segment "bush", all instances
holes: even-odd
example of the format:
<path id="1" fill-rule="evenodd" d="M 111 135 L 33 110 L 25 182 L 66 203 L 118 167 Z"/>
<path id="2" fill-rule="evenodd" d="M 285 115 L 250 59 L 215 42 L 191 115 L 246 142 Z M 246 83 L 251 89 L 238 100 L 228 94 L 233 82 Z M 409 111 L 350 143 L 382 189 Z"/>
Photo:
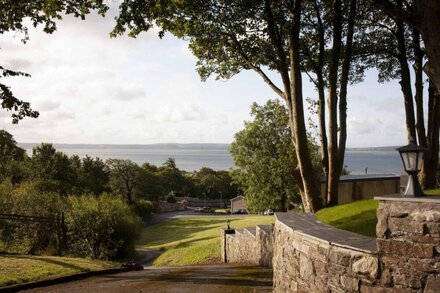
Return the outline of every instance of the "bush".
<path id="1" fill-rule="evenodd" d="M 87 256 L 97 259 L 107 259 L 124 258 L 133 256 L 135 252 L 134 243 L 140 232 L 140 220 L 129 207 L 121 200 L 106 194 L 104 194 L 98 197 L 85 195 L 77 197 L 72 196 L 68 198 L 69 206 L 69 211 L 66 213 L 66 217 L 69 229 L 73 232 L 72 247 L 75 252 L 82 254 L 86 253 Z"/>
<path id="2" fill-rule="evenodd" d="M 153 208 L 153 204 L 152 202 L 147 200 L 141 199 L 142 200 L 137 200 L 134 204 L 133 209 L 138 216 L 145 220 L 149 217 L 151 213 Z"/>
<path id="3" fill-rule="evenodd" d="M 177 201 L 175 196 L 173 195 L 175 194 L 169 194 L 167 197 L 167 202 L 170 203 L 176 203 Z"/>
<path id="4" fill-rule="evenodd" d="M 6 181 L 0 184 L 0 206 L 2 206 L 2 213 L 41 217 L 53 218 L 53 221 L 43 222 L 32 222 L 34 221 L 25 222 L 14 220 L 3 220 L 0 224 L 0 241 L 3 242 L 3 249 L 10 252 L 34 254 L 52 252 L 56 251 L 58 241 L 56 232 L 57 228 L 56 218 L 65 208 L 65 203 L 61 197 L 56 194 L 50 193 L 40 193 L 33 182 L 27 182 L 14 189 L 10 183 Z"/>

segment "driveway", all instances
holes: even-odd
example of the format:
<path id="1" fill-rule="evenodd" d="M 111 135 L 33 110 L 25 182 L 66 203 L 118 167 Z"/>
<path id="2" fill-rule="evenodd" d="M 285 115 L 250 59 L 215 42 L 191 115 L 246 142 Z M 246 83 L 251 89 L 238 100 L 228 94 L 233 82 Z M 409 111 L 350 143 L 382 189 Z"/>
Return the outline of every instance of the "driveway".
<path id="1" fill-rule="evenodd" d="M 82 292 L 86 293 L 95 292 L 140 292 L 171 293 L 176 292 L 180 293 L 207 292 L 211 293 L 240 292 L 272 292 L 272 273 L 271 269 L 253 266 L 229 264 L 221 265 L 197 266 L 175 267 L 148 267 L 141 271 L 124 273 L 113 275 L 106 275 L 73 282 L 30 290 L 25 292 Z"/>

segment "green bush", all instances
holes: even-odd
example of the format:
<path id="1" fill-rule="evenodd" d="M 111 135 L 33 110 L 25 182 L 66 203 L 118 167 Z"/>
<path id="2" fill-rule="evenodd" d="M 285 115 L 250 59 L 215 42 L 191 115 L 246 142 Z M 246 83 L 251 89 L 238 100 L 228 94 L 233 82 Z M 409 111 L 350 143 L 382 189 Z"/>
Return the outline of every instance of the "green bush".
<path id="1" fill-rule="evenodd" d="M 177 202 L 176 198 L 174 194 L 169 194 L 167 197 L 167 202 L 170 203 L 175 203 Z"/>
<path id="2" fill-rule="evenodd" d="M 76 253 L 81 254 L 97 259 L 107 259 L 124 258 L 133 256 L 135 252 L 134 248 L 134 243 L 140 232 L 140 220 L 131 209 L 128 205 L 118 198 L 104 194 L 98 197 L 85 195 L 81 196 L 70 196 L 68 199 L 69 209 L 66 214 L 67 224 L 74 236 L 71 238 L 72 248 Z"/>
<path id="3" fill-rule="evenodd" d="M 36 254 L 45 253 L 56 250 L 58 241 L 56 237 L 57 225 L 56 218 L 65 208 L 65 203 L 61 197 L 56 194 L 50 193 L 40 193 L 33 182 L 25 182 L 15 189 L 7 180 L 0 185 L 0 204 L 2 207 L 2 213 L 51 218 L 54 221 L 41 222 L 31 221 L 3 220 L 0 224 L 0 241 L 3 242 L 3 250 L 20 253 Z"/>
<path id="4" fill-rule="evenodd" d="M 152 211 L 153 207 L 153 203 L 150 201 L 142 199 L 140 199 L 135 202 L 133 206 L 133 210 L 134 210 L 136 214 L 144 220 L 148 218 L 150 215 Z"/>

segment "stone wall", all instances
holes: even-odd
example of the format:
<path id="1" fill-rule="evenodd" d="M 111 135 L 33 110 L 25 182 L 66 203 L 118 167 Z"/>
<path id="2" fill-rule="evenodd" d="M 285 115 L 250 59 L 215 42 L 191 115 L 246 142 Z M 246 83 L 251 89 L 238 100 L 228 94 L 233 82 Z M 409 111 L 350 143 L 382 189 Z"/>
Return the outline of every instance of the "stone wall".
<path id="1" fill-rule="evenodd" d="M 274 230 L 274 251 L 273 256 L 274 284 L 274 292 L 358 292 L 376 285 L 381 282 L 379 275 L 379 259 L 371 250 L 376 250 L 374 240 L 357 234 L 333 228 L 317 221 L 312 214 L 277 214 L 277 219 Z"/>
<path id="2" fill-rule="evenodd" d="M 228 230 L 230 234 L 226 234 L 224 229 L 222 232 L 222 247 L 221 245 L 222 259 L 224 262 L 254 264 L 271 267 L 272 262 L 272 250 L 273 246 L 272 237 L 272 226 L 255 226 L 257 227 L 233 230 L 233 229 Z"/>
<path id="3" fill-rule="evenodd" d="M 377 242 L 378 252 L 381 256 L 382 274 L 387 276 L 389 286 L 395 288 L 400 292 L 440 292 L 440 198 L 436 197 L 414 198 L 401 198 L 379 197 L 380 205 L 377 214 L 378 218 L 377 231 Z"/>
<path id="4" fill-rule="evenodd" d="M 377 213 L 378 223 L 376 229 L 377 239 L 334 228 L 319 221 L 312 214 L 296 213 L 277 213 L 273 230 L 266 227 L 258 227 L 254 230 L 250 229 L 237 230 L 231 235 L 222 234 L 223 240 L 222 252 L 225 262 L 233 262 L 259 264 L 268 266 L 272 262 L 274 281 L 274 292 L 358 292 L 362 293 L 379 292 L 427 293 L 440 292 L 440 197 L 404 198 L 400 197 L 377 197 L 380 202 Z"/>

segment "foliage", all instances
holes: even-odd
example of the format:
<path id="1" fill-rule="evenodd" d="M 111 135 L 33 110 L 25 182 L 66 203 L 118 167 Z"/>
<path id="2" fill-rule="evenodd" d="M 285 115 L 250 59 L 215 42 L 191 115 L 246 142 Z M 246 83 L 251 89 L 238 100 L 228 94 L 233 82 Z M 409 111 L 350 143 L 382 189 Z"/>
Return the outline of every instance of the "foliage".
<path id="1" fill-rule="evenodd" d="M 269 100 L 263 107 L 255 103 L 251 107 L 251 114 L 252 120 L 245 122 L 244 129 L 235 134 L 235 139 L 230 150 L 234 158 L 235 165 L 240 168 L 233 173 L 235 179 L 244 189 L 248 210 L 253 213 L 262 212 L 270 208 L 277 211 L 286 211 L 290 203 L 301 203 L 294 175 L 296 164 L 295 151 L 291 139 L 291 132 L 288 126 L 289 120 L 287 110 L 278 100 Z"/>
<path id="2" fill-rule="evenodd" d="M 176 203 L 177 201 L 175 195 L 172 193 L 170 193 L 167 197 L 166 201 L 169 203 Z"/>
<path id="3" fill-rule="evenodd" d="M 138 216 L 142 218 L 142 220 L 146 220 L 150 215 L 153 209 L 153 203 L 150 201 L 143 199 L 139 199 L 141 200 L 136 200 L 134 204 L 133 209 Z"/>
<path id="4" fill-rule="evenodd" d="M 55 251 L 57 244 L 56 233 L 56 218 L 65 208 L 62 198 L 55 194 L 51 193 L 41 193 L 33 182 L 26 182 L 14 188 L 10 182 L 5 181 L 0 184 L 0 203 L 2 207 L 2 213 L 52 218 L 54 221 L 44 222 L 29 222 L 24 224 L 16 221 L 4 221 L 0 227 L 0 240 L 6 245 L 5 249 L 16 252 L 33 254 L 38 253 L 48 253 Z"/>
<path id="5" fill-rule="evenodd" d="M 44 143 L 33 148 L 33 153 L 31 161 L 31 177 L 34 182 L 38 183 L 38 188 L 43 192 L 56 192 L 62 195 L 66 195 L 72 193 L 74 187 L 77 183 L 77 175 L 69 158 L 66 154 L 56 151 L 52 144 Z"/>
<path id="6" fill-rule="evenodd" d="M 210 168 L 204 167 L 195 173 L 192 179 L 195 186 L 194 195 L 200 198 L 204 198 L 204 193 L 210 199 L 219 199 L 220 197 L 223 199 L 229 199 L 235 197 L 240 191 L 237 185 L 233 181 L 230 171 L 216 171 Z"/>
<path id="7" fill-rule="evenodd" d="M 13 184 L 18 183 L 23 180 L 26 175 L 23 166 L 22 162 L 27 159 L 28 159 L 25 150 L 17 146 L 17 142 L 16 142 L 11 134 L 4 130 L 0 130 L 0 181 L 10 177 Z"/>
<path id="8" fill-rule="evenodd" d="M 46 279 L 78 273 L 112 268 L 118 265 L 117 263 L 80 258 L 66 257 L 15 255 L 0 255 L 0 287 L 16 284 L 38 281 Z"/>
<path id="9" fill-rule="evenodd" d="M 0 35 L 11 31 L 22 35 L 22 42 L 28 41 L 28 25 L 35 27 L 42 25 L 45 33 L 53 33 L 56 29 L 56 20 L 62 19 L 62 15 L 67 14 L 71 14 L 82 19 L 93 9 L 97 9 L 102 16 L 107 11 L 108 7 L 100 0 L 65 1 L 59 0 L 23 0 L 19 1 L 11 0 L 5 0 L 0 3 L 0 31 Z M 36 111 L 32 110 L 29 103 L 22 100 L 18 99 L 7 85 L 0 83 L 0 99 L 1 103 L 0 108 L 15 112 L 12 115 L 12 122 L 16 123 L 25 117 L 37 118 L 40 114 Z M 0 78 L 18 76 L 24 76 L 29 77 L 29 74 L 22 72 L 8 69 L 0 65 Z"/>
<path id="10" fill-rule="evenodd" d="M 128 204 L 132 205 L 134 201 L 133 188 L 134 190 L 135 179 L 140 169 L 140 167 L 135 163 L 129 160 L 117 159 L 108 159 L 106 163 L 110 177 L 110 185 L 113 191 L 117 194 L 121 195 Z"/>
<path id="11" fill-rule="evenodd" d="M 77 183 L 75 187 L 75 194 L 91 193 L 95 195 L 110 191 L 109 185 L 110 175 L 108 171 L 104 162 L 99 158 L 94 159 L 88 156 L 87 156 L 81 160 L 76 156 L 71 157 L 71 162 L 77 162 L 73 164 L 77 167 L 75 167 L 77 179 Z"/>
<path id="12" fill-rule="evenodd" d="M 139 219 L 123 201 L 108 195 L 104 194 L 98 197 L 85 195 L 81 196 L 70 196 L 68 199 L 69 205 L 69 209 L 66 213 L 66 221 L 73 234 L 72 245 L 77 253 L 86 252 L 86 256 L 98 259 L 112 259 L 134 255 L 134 242 L 138 235 L 140 227 L 140 223 Z"/>
<path id="13" fill-rule="evenodd" d="M 372 237 L 376 237 L 376 225 L 377 223 L 376 212 L 379 202 L 376 200 L 364 200 L 323 209 L 316 213 L 316 217 L 321 221 L 340 229 L 346 230 Z"/>
<path id="14" fill-rule="evenodd" d="M 160 249 L 165 251 L 152 263 L 155 265 L 185 265 L 215 263 L 220 263 L 220 248 L 219 229 L 226 227 L 226 220 L 231 219 L 231 227 L 236 228 L 253 227 L 256 225 L 269 225 L 274 223 L 274 217 L 264 216 L 255 216 L 243 218 L 227 218 L 218 216 L 211 218 L 201 218 L 179 219 L 173 220 L 150 226 L 145 227 L 142 232 L 138 245 L 148 249 Z"/>

